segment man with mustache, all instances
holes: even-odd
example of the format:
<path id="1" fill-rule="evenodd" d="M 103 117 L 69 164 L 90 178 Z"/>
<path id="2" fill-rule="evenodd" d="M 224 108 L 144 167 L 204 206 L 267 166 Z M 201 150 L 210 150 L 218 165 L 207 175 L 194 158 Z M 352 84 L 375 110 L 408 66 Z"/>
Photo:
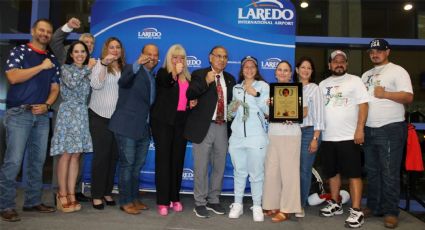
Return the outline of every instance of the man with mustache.
<path id="1" fill-rule="evenodd" d="M 407 125 L 405 121 L 405 113 L 404 104 L 410 104 L 413 100 L 413 91 L 410 77 L 406 70 L 400 66 L 392 63 L 388 59 L 390 48 L 388 42 L 383 39 L 375 39 L 370 42 L 368 53 L 374 67 L 362 75 L 362 79 L 370 95 L 369 114 L 366 124 L 365 133 L 365 143 L 364 147 L 365 155 L 365 166 L 367 173 L 368 188 L 367 199 L 367 207 L 364 211 L 366 215 L 385 216 L 384 221 L 384 226 L 388 228 L 395 228 L 398 224 L 400 188 L 400 170 L 403 153 L 407 135 Z"/>
<path id="2" fill-rule="evenodd" d="M 20 217 L 15 209 L 16 205 L 16 178 L 20 170 L 25 151 L 27 149 L 28 159 L 26 172 L 27 176 L 23 211 L 34 211 L 44 213 L 54 212 L 55 208 L 44 205 L 41 200 L 42 194 L 42 175 L 47 149 L 49 129 L 49 121 L 48 110 L 55 101 L 59 92 L 59 77 L 60 73 L 59 64 L 55 56 L 46 49 L 51 40 L 53 27 L 51 22 L 46 19 L 39 19 L 33 25 L 31 31 L 32 39 L 28 44 L 17 46 L 10 51 L 10 55 L 6 63 L 6 76 L 10 85 L 6 101 L 7 109 L 5 117 L 6 139 L 7 147 L 3 164 L 0 168 L 0 213 L 3 220 L 11 222 L 19 221 Z"/>
<path id="3" fill-rule="evenodd" d="M 336 50 L 331 53 L 329 60 L 329 69 L 332 75 L 320 83 L 319 87 L 325 98 L 325 129 L 323 133 L 320 153 L 322 158 L 323 173 L 329 180 L 331 195 L 331 199 L 326 206 L 320 210 L 321 216 L 330 217 L 336 215 L 344 214 L 339 193 L 341 185 L 341 177 L 349 178 L 350 193 L 352 200 L 352 206 L 350 209 L 350 216 L 346 219 L 345 224 L 347 227 L 356 228 L 360 227 L 364 222 L 364 216 L 360 208 L 362 192 L 362 182 L 361 175 L 362 171 L 361 160 L 361 146 L 364 141 L 364 127 L 367 116 L 369 99 L 366 88 L 359 77 L 347 73 L 348 60 L 346 54 L 340 50 Z"/>

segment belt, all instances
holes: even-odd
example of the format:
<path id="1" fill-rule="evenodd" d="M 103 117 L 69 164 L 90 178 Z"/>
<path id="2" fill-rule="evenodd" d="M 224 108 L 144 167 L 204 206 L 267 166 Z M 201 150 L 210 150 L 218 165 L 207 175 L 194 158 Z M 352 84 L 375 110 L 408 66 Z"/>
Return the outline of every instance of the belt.
<path id="1" fill-rule="evenodd" d="M 303 127 L 300 128 L 303 129 L 312 127 L 314 126 L 305 126 Z"/>
<path id="2" fill-rule="evenodd" d="M 32 110 L 32 108 L 33 106 L 29 104 L 23 104 L 25 105 L 21 105 L 17 107 L 25 110 Z"/>

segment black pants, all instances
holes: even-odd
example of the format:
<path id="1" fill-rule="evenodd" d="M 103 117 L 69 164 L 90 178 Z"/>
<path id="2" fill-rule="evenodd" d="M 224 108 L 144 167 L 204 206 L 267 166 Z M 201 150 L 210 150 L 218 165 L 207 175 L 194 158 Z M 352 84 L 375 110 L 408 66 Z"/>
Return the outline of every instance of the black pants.
<path id="1" fill-rule="evenodd" d="M 168 205 L 172 202 L 180 201 L 179 193 L 181 188 L 182 176 L 187 140 L 183 137 L 183 133 L 186 120 L 186 112 L 177 112 L 174 125 L 165 124 L 165 122 L 153 119 L 151 123 L 152 127 L 152 132 L 155 144 L 156 151 L 155 152 L 155 181 L 157 193 L 157 205 Z"/>
<path id="2" fill-rule="evenodd" d="M 111 195 L 114 183 L 114 179 L 118 154 L 118 149 L 113 132 L 108 129 L 109 119 L 101 117 L 90 109 L 89 110 L 89 123 L 93 146 L 92 170 L 91 175 L 91 194 L 93 199 L 101 199 L 102 197 Z"/>

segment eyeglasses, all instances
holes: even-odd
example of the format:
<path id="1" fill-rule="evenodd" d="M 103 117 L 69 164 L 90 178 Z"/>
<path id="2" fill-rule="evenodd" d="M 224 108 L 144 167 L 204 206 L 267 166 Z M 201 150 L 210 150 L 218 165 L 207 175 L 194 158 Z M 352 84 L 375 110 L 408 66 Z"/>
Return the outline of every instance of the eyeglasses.
<path id="1" fill-rule="evenodd" d="M 221 56 L 223 55 L 217 55 L 213 53 L 210 54 L 212 55 L 220 60 L 227 60 L 228 58 L 228 56 L 227 55 Z"/>

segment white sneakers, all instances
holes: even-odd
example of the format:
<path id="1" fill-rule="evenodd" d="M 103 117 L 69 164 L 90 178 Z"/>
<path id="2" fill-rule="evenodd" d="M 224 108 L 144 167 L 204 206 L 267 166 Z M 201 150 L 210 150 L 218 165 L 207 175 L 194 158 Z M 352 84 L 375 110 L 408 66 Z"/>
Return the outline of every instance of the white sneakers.
<path id="1" fill-rule="evenodd" d="M 255 205 L 250 209 L 252 209 L 253 215 L 253 220 L 256 222 L 263 222 L 264 220 L 264 216 L 262 207 L 257 205 Z"/>
<path id="2" fill-rule="evenodd" d="M 243 213 L 243 205 L 239 203 L 234 203 L 230 205 L 230 211 L 228 217 L 232 219 L 235 219 L 240 217 Z M 251 207 L 251 209 L 253 213 L 253 220 L 256 222 L 260 222 L 264 221 L 264 216 L 262 207 L 257 205 L 255 205 Z"/>
<path id="3" fill-rule="evenodd" d="M 239 203 L 232 203 L 230 206 L 229 218 L 234 219 L 239 218 L 243 213 L 243 205 Z"/>

